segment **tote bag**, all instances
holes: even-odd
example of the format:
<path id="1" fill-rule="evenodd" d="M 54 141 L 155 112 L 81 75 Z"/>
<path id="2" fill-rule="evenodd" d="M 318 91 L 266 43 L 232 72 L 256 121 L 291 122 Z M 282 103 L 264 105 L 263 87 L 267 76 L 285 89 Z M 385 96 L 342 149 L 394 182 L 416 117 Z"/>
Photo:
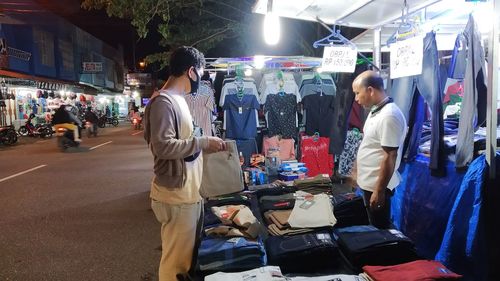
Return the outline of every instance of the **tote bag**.
<path id="1" fill-rule="evenodd" d="M 239 155 L 235 141 L 225 141 L 227 150 L 209 154 L 203 154 L 203 175 L 200 190 L 201 196 L 205 198 L 229 194 L 242 191 L 244 188 L 243 178 L 239 160 Z"/>

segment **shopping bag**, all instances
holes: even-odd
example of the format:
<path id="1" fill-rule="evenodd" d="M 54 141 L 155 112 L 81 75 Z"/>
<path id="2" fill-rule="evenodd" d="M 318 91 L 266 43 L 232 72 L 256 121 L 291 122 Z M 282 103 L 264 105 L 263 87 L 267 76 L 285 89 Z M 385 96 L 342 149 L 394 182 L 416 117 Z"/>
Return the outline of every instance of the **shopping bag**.
<path id="1" fill-rule="evenodd" d="M 226 141 L 226 151 L 208 154 L 203 154 L 203 175 L 200 190 L 200 194 L 205 198 L 229 194 L 242 191 L 244 188 L 244 184 L 243 179 L 236 142 L 231 140 L 232 141 Z"/>

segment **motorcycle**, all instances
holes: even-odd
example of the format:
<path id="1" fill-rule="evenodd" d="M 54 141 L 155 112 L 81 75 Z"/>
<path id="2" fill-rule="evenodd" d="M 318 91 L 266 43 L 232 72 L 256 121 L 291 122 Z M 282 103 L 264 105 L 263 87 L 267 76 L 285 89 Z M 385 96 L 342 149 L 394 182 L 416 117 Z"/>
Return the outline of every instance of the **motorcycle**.
<path id="1" fill-rule="evenodd" d="M 63 152 L 67 150 L 69 148 L 76 147 L 74 148 L 79 147 L 80 143 L 75 141 L 73 131 L 66 128 L 61 127 L 56 130 L 57 142 L 58 146 Z"/>
<path id="2" fill-rule="evenodd" d="M 54 132 L 52 128 L 52 125 L 48 124 L 41 124 L 33 125 L 32 120 L 35 116 L 35 115 L 31 113 L 29 117 L 25 123 L 25 125 L 21 126 L 18 130 L 19 135 L 23 136 L 27 136 L 34 137 L 40 136 L 41 138 L 50 137 L 54 134 Z"/>
<path id="3" fill-rule="evenodd" d="M 0 129 L 0 143 L 6 145 L 12 145 L 16 143 L 18 139 L 17 136 L 17 134 L 13 126 L 1 126 Z"/>
<path id="4" fill-rule="evenodd" d="M 138 117 L 133 117 L 132 120 L 132 124 L 134 129 L 137 130 L 141 130 L 142 124 L 142 119 L 136 118 Z"/>
<path id="5" fill-rule="evenodd" d="M 107 124 L 114 125 L 112 126 L 117 127 L 119 123 L 118 119 L 116 116 L 110 117 L 104 116 L 106 115 L 103 115 L 99 117 L 98 124 L 97 124 L 100 128 L 104 128 L 106 125 Z"/>

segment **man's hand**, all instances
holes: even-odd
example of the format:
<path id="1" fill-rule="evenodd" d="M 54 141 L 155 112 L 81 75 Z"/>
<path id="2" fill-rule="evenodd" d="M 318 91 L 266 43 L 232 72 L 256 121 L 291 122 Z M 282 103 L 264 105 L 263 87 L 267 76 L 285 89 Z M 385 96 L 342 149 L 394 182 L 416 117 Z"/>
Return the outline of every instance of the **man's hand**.
<path id="1" fill-rule="evenodd" d="M 377 190 L 375 190 L 372 194 L 370 200 L 370 209 L 375 211 L 381 209 L 385 204 L 385 190 L 381 192 Z"/>
<path id="2" fill-rule="evenodd" d="M 213 153 L 226 150 L 226 146 L 225 142 L 221 139 L 217 137 L 213 137 L 209 136 L 208 139 L 208 146 L 204 151 L 204 152 L 209 153 Z"/>

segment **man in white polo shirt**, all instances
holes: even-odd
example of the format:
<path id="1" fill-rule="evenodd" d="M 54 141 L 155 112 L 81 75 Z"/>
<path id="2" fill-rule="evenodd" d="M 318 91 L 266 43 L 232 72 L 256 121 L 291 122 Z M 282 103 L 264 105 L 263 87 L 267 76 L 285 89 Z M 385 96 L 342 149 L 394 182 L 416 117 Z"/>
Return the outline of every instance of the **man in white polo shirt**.
<path id="1" fill-rule="evenodd" d="M 375 71 L 366 71 L 357 76 L 353 83 L 353 90 L 355 94 L 355 99 L 361 106 L 371 110 L 363 128 L 364 136 L 359 148 L 356 161 L 357 165 L 357 183 L 363 191 L 365 204 L 371 224 L 379 228 L 387 228 L 391 227 L 390 216 L 390 200 L 394 189 L 400 182 L 400 176 L 397 170 L 400 164 L 402 148 L 406 133 L 406 121 L 400 109 L 393 103 L 391 98 L 386 95 L 384 89 L 383 80 Z"/>

